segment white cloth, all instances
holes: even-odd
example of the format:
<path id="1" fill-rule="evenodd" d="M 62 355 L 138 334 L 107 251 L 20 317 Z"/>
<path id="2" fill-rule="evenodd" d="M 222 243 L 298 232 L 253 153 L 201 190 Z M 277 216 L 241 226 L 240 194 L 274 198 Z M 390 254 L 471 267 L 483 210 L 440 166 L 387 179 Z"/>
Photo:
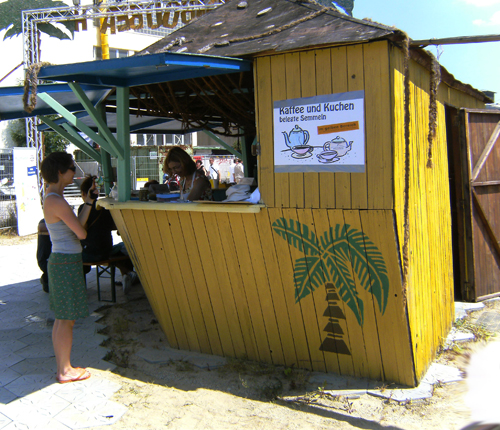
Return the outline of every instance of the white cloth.
<path id="1" fill-rule="evenodd" d="M 246 200 L 245 201 L 255 204 L 259 203 L 260 199 L 260 193 L 259 188 L 256 188 L 249 198 Z"/>
<path id="2" fill-rule="evenodd" d="M 248 185 L 232 185 L 226 192 L 226 196 L 227 196 L 226 200 L 223 201 L 227 202 L 238 201 L 242 201 L 248 199 L 250 196 L 250 186 Z"/>

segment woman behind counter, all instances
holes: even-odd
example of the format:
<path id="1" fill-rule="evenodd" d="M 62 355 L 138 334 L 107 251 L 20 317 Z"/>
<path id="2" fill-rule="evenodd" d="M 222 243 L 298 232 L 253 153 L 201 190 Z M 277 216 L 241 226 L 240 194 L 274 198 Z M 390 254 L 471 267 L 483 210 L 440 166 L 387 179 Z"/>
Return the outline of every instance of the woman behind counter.
<path id="1" fill-rule="evenodd" d="M 163 171 L 172 176 L 176 174 L 180 176 L 180 199 L 185 201 L 206 200 L 212 200 L 212 194 L 210 182 L 205 175 L 197 171 L 196 165 L 192 158 L 185 151 L 179 147 L 173 147 L 168 152 L 164 162 Z"/>
<path id="2" fill-rule="evenodd" d="M 72 156 L 64 152 L 55 152 L 48 155 L 43 161 L 41 167 L 41 175 L 48 185 L 43 207 L 44 216 L 52 243 L 52 250 L 48 262 L 48 273 L 50 289 L 50 308 L 55 312 L 55 320 L 52 333 L 52 338 L 57 366 L 56 378 L 58 382 L 64 383 L 84 380 L 90 378 L 90 372 L 83 368 L 74 368 L 71 364 L 70 358 L 72 345 L 74 323 L 77 318 L 83 318 L 89 315 L 85 282 L 83 272 L 81 239 L 86 239 L 87 233 L 84 227 L 89 216 L 93 201 L 93 193 L 89 192 L 85 200 L 84 208 L 77 217 L 63 196 L 64 187 L 72 183 L 76 168 Z M 95 189 L 94 183 L 91 190 Z"/>

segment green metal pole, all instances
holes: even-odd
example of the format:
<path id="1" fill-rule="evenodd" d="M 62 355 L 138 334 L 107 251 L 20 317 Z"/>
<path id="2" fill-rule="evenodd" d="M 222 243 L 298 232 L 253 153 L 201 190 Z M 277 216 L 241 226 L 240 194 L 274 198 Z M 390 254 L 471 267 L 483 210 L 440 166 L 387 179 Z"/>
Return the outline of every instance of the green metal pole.
<path id="1" fill-rule="evenodd" d="M 129 87 L 116 87 L 117 105 L 117 139 L 123 151 L 123 158 L 119 157 L 118 160 L 117 176 L 118 190 L 118 202 L 124 202 L 130 200 L 131 184 L 130 146 L 130 133 L 129 110 Z"/>
<path id="2" fill-rule="evenodd" d="M 225 149 L 237 157 L 240 158 L 242 157 L 242 154 L 237 151 L 231 146 L 229 145 L 217 136 L 212 132 L 207 130 L 200 130 L 207 135 L 212 139 L 215 141 Z"/>
<path id="3" fill-rule="evenodd" d="M 112 167 L 111 160 L 111 155 L 105 149 L 101 147 L 100 149 L 101 153 L 101 164 L 104 177 L 104 181 L 105 195 L 109 196 L 110 189 L 114 180 Z M 99 104 L 96 108 L 102 118 L 105 123 L 106 121 L 106 116 L 105 107 L 103 104 Z"/>

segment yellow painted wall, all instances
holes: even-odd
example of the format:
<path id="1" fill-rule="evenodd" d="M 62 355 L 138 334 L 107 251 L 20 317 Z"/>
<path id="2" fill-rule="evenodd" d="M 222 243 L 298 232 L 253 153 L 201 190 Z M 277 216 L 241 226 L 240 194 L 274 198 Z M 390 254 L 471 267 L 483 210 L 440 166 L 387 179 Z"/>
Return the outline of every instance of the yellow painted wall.
<path id="1" fill-rule="evenodd" d="M 281 54 L 257 59 L 255 68 L 258 132 L 262 155 L 259 159 L 259 184 L 263 200 L 268 207 L 290 208 L 382 209 L 394 211 L 398 235 L 387 239 L 395 241 L 401 253 L 403 245 L 404 160 L 403 57 L 402 51 L 385 41 L 371 43 L 315 50 L 306 52 Z M 459 107 L 480 107 L 481 102 L 442 83 L 439 89 L 438 130 L 434 145 L 433 169 L 427 168 L 427 147 L 429 96 L 429 71 L 411 60 L 411 118 L 410 215 L 410 264 L 407 297 L 407 314 L 417 379 L 422 377 L 449 331 L 454 317 L 451 227 L 445 116 L 444 103 Z M 274 101 L 286 99 L 350 91 L 365 90 L 366 152 L 366 173 L 274 173 L 272 116 Z M 403 272 L 399 260 L 395 268 Z"/>
<path id="2" fill-rule="evenodd" d="M 163 210 L 111 209 L 113 217 L 131 254 L 155 314 L 173 347 L 233 357 L 243 357 L 275 364 L 392 381 L 413 386 L 420 380 L 448 331 L 453 318 L 453 285 L 447 155 L 443 102 L 477 107 L 476 101 L 442 85 L 439 92 L 439 124 L 432 169 L 427 169 L 427 148 L 428 72 L 413 62 L 411 67 L 412 93 L 410 207 L 410 264 L 407 303 L 403 294 L 401 259 L 403 232 L 404 153 L 402 53 L 386 41 L 261 57 L 255 60 L 257 138 L 261 148 L 259 162 L 259 189 L 266 208 L 257 213 L 180 212 Z M 366 173 L 274 173 L 273 120 L 273 101 L 357 90 L 365 90 Z"/>
<path id="3" fill-rule="evenodd" d="M 417 378 L 421 378 L 434 358 L 437 350 L 447 336 L 454 318 L 454 295 L 450 204 L 445 112 L 445 103 L 457 107 L 479 107 L 481 102 L 442 83 L 438 92 L 438 125 L 436 137 L 433 144 L 433 168 L 427 167 L 428 158 L 429 84 L 430 75 L 428 70 L 411 60 L 410 65 L 411 94 L 409 210 L 409 256 L 410 260 L 407 296 L 409 321 Z M 405 188 L 404 173 L 405 153 L 404 130 L 404 96 L 403 53 L 398 49 L 390 46 L 391 72 L 393 85 L 392 98 L 393 109 L 394 175 L 394 200 L 400 251 L 402 255 L 404 232 L 404 198 Z"/>
<path id="4" fill-rule="evenodd" d="M 405 312 L 402 300 L 393 214 L 390 210 L 360 211 L 356 210 L 286 209 L 270 208 L 254 214 L 199 212 L 180 212 L 157 210 L 112 209 L 112 215 L 128 248 L 133 250 L 132 257 L 153 310 L 172 347 L 232 357 L 242 357 L 275 364 L 404 383 L 413 386 L 415 379 Z M 304 295 L 296 293 L 295 281 L 306 257 L 316 280 L 310 289 L 299 289 Z M 353 281 L 349 292 L 341 290 L 332 265 Z M 352 292 L 357 298 L 356 312 L 339 297 Z M 323 256 L 315 271 L 312 266 L 318 254 Z M 293 240 L 283 236 L 285 230 L 289 231 Z"/>
<path id="5" fill-rule="evenodd" d="M 305 52 L 280 54 L 256 59 L 255 72 L 258 140 L 261 146 L 261 156 L 259 160 L 259 186 L 263 201 L 270 207 L 372 209 L 392 209 L 394 202 L 393 193 L 392 138 L 390 126 L 391 113 L 390 104 L 390 75 L 387 42 L 374 43 L 313 50 Z M 353 91 L 365 90 L 365 118 L 366 144 L 366 173 L 274 173 L 273 116 L 273 102 L 279 100 Z"/>

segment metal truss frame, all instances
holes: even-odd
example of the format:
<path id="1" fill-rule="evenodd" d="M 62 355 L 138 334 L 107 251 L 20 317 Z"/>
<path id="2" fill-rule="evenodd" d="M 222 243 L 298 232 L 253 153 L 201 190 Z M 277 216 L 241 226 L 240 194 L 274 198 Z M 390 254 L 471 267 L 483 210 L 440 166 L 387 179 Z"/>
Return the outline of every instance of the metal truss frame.
<path id="1" fill-rule="evenodd" d="M 117 18 L 125 15 L 142 16 L 143 28 L 151 28 L 147 25 L 152 24 L 151 29 L 158 28 L 157 13 L 174 12 L 180 11 L 185 12 L 192 12 L 198 10 L 211 10 L 225 3 L 225 0 L 182 0 L 176 1 L 156 0 L 148 1 L 131 1 L 120 3 L 109 2 L 103 5 L 86 5 L 30 10 L 22 11 L 23 49 L 23 55 L 25 70 L 32 65 L 40 62 L 40 35 L 38 29 L 38 23 L 56 23 L 66 21 L 86 22 L 86 20 L 113 17 Z M 26 119 L 26 139 L 27 147 L 37 147 L 37 173 L 43 157 L 42 148 L 42 134 L 37 127 L 40 123 L 39 117 L 31 117 Z M 42 179 L 39 173 L 38 174 L 40 196 L 44 196 L 44 189 Z M 166 34 L 180 28 L 182 24 L 170 29 L 166 29 Z M 150 19 L 144 19 L 145 15 L 150 15 Z"/>

